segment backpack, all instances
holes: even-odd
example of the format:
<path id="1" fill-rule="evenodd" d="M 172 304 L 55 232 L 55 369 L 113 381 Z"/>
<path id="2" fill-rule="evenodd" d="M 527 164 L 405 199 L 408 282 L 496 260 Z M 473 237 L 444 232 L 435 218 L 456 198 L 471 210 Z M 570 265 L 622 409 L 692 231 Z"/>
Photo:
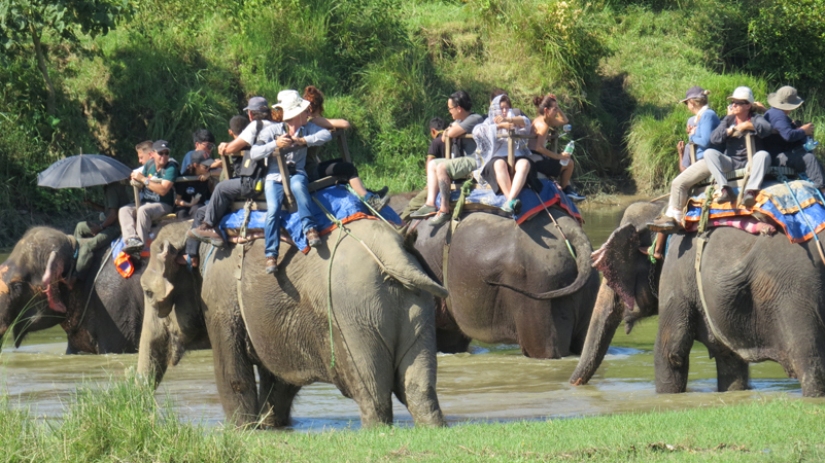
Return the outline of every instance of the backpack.
<path id="1" fill-rule="evenodd" d="M 235 176 L 241 179 L 242 185 L 242 195 L 250 199 L 258 196 L 263 189 L 263 179 L 267 173 L 268 167 L 266 158 L 255 161 L 251 157 L 251 149 L 243 151 L 243 157 L 239 166 L 234 170 Z M 257 119 L 255 135 L 253 139 L 256 144 L 258 136 L 263 127 L 263 122 Z"/>

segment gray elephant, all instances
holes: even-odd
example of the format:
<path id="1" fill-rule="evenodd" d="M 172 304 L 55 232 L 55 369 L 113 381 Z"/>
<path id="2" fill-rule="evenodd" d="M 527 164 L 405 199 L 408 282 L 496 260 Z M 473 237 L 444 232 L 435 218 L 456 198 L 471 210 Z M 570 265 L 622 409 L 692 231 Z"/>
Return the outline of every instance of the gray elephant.
<path id="1" fill-rule="evenodd" d="M 519 226 L 512 219 L 481 212 L 466 214 L 451 236 L 447 257 L 447 276 L 444 280 L 445 244 L 449 224 L 432 226 L 428 220 L 419 222 L 415 227 L 417 234 L 415 246 L 435 276 L 442 281 L 450 292 L 449 299 L 439 301 L 438 344 L 442 352 L 465 352 L 471 339 L 489 343 L 518 343 L 525 356 L 536 358 L 556 358 L 580 353 L 584 342 L 599 282 L 597 273 L 590 267 L 589 256 L 592 250 L 588 239 L 576 220 L 557 208 L 549 208 L 576 253 L 576 259 L 571 255 L 564 240 L 545 211 Z"/>
<path id="2" fill-rule="evenodd" d="M 124 280 L 117 272 L 111 259 L 103 260 L 105 250 L 99 250 L 94 257 L 89 278 L 71 283 L 71 272 L 76 244 L 73 237 L 51 227 L 34 227 L 28 231 L 15 246 L 10 256 L 0 267 L 0 338 L 11 328 L 15 345 L 19 345 L 28 333 L 49 328 L 60 324 L 68 335 L 68 353 L 84 352 L 101 354 L 108 353 L 134 353 L 138 348 L 143 312 L 143 295 L 139 280 L 144 268 L 137 261 L 134 276 Z M 190 348 L 200 347 L 194 343 Z"/>
<path id="3" fill-rule="evenodd" d="M 436 396 L 435 315 L 432 295 L 445 296 L 446 290 L 426 275 L 417 260 L 405 250 L 399 234 L 378 220 L 360 220 L 345 226 L 363 243 L 345 234 L 338 245 L 338 230 L 327 237 L 327 246 L 303 255 L 293 246 L 282 247 L 282 263 L 275 276 L 264 273 L 264 243 L 259 239 L 246 248 L 238 245 L 223 249 L 201 245 L 202 264 L 194 273 L 176 263 L 176 256 L 183 250 L 187 225 L 166 226 L 152 245 L 152 258 L 141 280 L 148 309 L 139 355 L 139 372 L 159 380 L 176 348 L 163 348 L 180 333 L 179 324 L 159 321 L 173 314 L 177 321 L 190 316 L 172 301 L 182 293 L 200 300 L 213 352 L 217 385 L 226 416 L 239 424 L 262 423 L 277 426 L 289 425 L 291 404 L 302 386 L 319 381 L 334 383 L 345 396 L 353 398 L 359 405 L 363 426 L 392 422 L 392 393 L 407 406 L 416 424 L 443 425 L 444 421 Z M 261 378 L 261 392 L 257 391 L 254 370 L 257 364 Z M 184 289 L 185 283 L 194 279 L 200 290 Z"/>
<path id="4" fill-rule="evenodd" d="M 799 378 L 804 396 L 825 395 L 825 296 L 822 289 L 825 284 L 825 270 L 812 241 L 792 245 L 784 235 L 755 235 L 729 227 L 712 229 L 704 247 L 701 264 L 701 292 L 697 280 L 695 265 L 699 239 L 695 233 L 673 235 L 667 246 L 664 263 L 652 264 L 645 252 L 653 240 L 645 225 L 660 213 L 664 203 L 634 203 L 626 211 L 620 225 L 600 249 L 593 253 L 594 266 L 602 271 L 604 278 L 600 288 L 584 352 L 571 378 L 573 384 L 585 384 L 598 367 L 621 320 L 626 322 L 628 332 L 640 318 L 659 314 L 659 327 L 654 350 L 656 392 L 667 393 L 685 392 L 690 351 L 695 339 L 703 343 L 716 361 L 718 391 L 746 389 L 749 382 L 749 362 L 772 360 L 781 364 L 790 377 Z"/>

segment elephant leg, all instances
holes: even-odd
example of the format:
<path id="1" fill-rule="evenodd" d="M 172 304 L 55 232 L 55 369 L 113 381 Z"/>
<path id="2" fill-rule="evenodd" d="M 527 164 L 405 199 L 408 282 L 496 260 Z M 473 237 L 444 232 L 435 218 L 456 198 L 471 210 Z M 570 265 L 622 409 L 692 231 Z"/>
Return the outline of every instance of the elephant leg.
<path id="1" fill-rule="evenodd" d="M 260 424 L 265 427 L 285 427 L 291 425 L 291 411 L 294 400 L 301 388 L 300 386 L 296 386 L 285 382 L 262 367 L 257 367 L 259 378 L 259 403 L 261 404 L 260 417 Z"/>
<path id="2" fill-rule="evenodd" d="M 345 377 L 346 389 L 359 406 L 362 427 L 369 427 L 382 424 L 391 425 L 393 420 L 392 397 L 395 380 L 395 366 L 394 355 L 377 333 L 368 334 L 361 330 L 341 330 L 346 331 L 345 342 L 340 344 L 336 343 L 336 352 L 346 352 L 345 361 L 341 362 L 338 368 L 340 374 Z"/>
<path id="3" fill-rule="evenodd" d="M 749 364 L 734 353 L 729 351 L 725 351 L 715 355 L 717 371 L 717 386 L 719 392 L 723 392 L 749 389 Z"/>
<path id="4" fill-rule="evenodd" d="M 209 326 L 208 331 L 213 351 L 213 359 L 217 388 L 227 419 L 239 426 L 251 425 L 257 423 L 259 409 L 258 404 L 258 394 L 253 363 L 246 353 L 246 349 L 242 344 L 246 338 L 246 334 L 243 330 L 243 326 L 235 326 L 230 322 L 208 319 L 207 323 Z"/>
<path id="5" fill-rule="evenodd" d="M 399 401 L 406 405 L 416 425 L 435 426 L 445 426 L 446 424 L 439 404 L 435 387 L 436 379 L 437 364 L 433 349 L 429 349 L 421 345 L 423 341 L 419 340 L 415 346 L 407 352 L 401 361 L 397 371 L 395 394 Z"/>
<path id="6" fill-rule="evenodd" d="M 469 338 L 459 331 L 455 330 L 441 329 L 436 329 L 436 343 L 438 351 L 444 353 L 448 354 L 463 353 L 467 351 L 472 338 Z"/>
<path id="7" fill-rule="evenodd" d="M 531 358 L 550 359 L 557 359 L 569 354 L 574 318 L 570 312 L 569 308 L 559 301 L 552 302 L 528 299 L 523 299 L 518 304 L 519 309 L 514 316 L 517 339 L 524 355 Z"/>
<path id="8" fill-rule="evenodd" d="M 663 394 L 670 394 L 684 392 L 687 387 L 687 377 L 690 364 L 690 349 L 693 345 L 693 338 L 688 335 L 686 327 L 680 324 L 671 322 L 660 315 L 659 320 L 659 331 L 656 335 L 656 342 L 653 349 L 653 363 L 656 374 L 656 392 Z"/>

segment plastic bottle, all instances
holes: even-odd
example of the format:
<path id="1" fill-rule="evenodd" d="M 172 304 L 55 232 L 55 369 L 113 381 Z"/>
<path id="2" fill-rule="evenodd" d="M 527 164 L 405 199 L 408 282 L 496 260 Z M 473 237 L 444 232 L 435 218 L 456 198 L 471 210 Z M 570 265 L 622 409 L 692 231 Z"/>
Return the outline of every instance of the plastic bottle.
<path id="1" fill-rule="evenodd" d="M 572 156 L 575 146 L 575 142 L 571 140 L 565 147 L 563 151 L 564 153 L 569 155 Z M 569 159 L 563 159 L 559 161 L 562 166 L 565 166 L 569 164 Z"/>
<path id="2" fill-rule="evenodd" d="M 817 145 L 818 147 L 819 142 L 815 140 L 811 137 L 808 137 L 805 144 L 804 143 L 804 148 L 806 152 L 813 152 L 816 147 Z"/>

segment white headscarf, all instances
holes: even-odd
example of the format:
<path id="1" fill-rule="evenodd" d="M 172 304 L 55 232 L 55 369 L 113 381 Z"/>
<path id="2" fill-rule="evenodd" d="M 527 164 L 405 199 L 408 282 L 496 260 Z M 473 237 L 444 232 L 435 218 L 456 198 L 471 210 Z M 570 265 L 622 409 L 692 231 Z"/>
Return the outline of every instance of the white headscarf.
<path id="1" fill-rule="evenodd" d="M 507 138 L 498 138 L 497 135 L 507 135 L 507 130 L 498 128 L 495 121 L 495 117 L 504 115 L 501 109 L 500 103 L 504 93 L 494 98 L 491 102 L 488 111 L 488 116 L 484 121 L 473 128 L 472 134 L 477 146 L 477 153 L 481 160 L 478 172 L 480 172 L 484 167 L 494 156 L 498 152 L 502 149 L 506 150 Z M 515 145 L 516 156 L 525 156 L 529 155 L 529 150 L 527 150 L 527 140 L 523 139 L 517 139 Z M 515 128 L 514 133 L 520 135 L 528 135 L 530 130 L 531 123 L 524 115 L 518 117 L 524 118 L 526 123 L 524 128 Z M 511 108 L 505 117 L 516 117 Z"/>

